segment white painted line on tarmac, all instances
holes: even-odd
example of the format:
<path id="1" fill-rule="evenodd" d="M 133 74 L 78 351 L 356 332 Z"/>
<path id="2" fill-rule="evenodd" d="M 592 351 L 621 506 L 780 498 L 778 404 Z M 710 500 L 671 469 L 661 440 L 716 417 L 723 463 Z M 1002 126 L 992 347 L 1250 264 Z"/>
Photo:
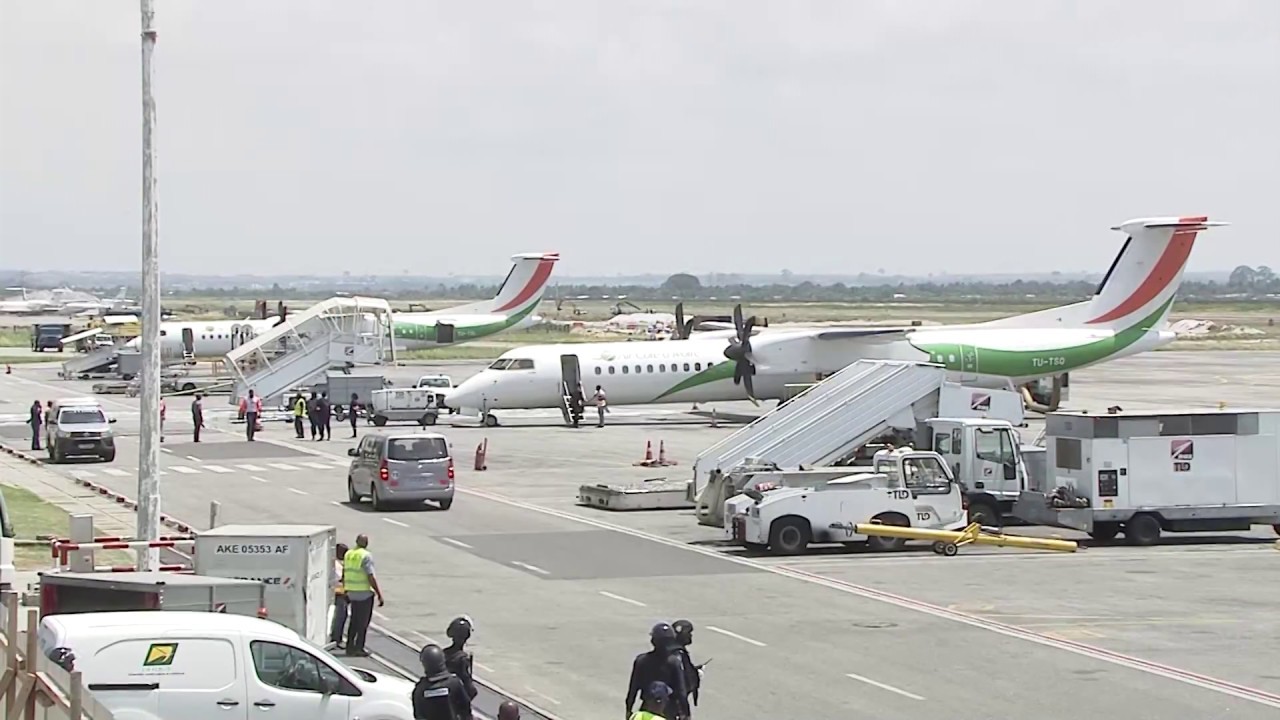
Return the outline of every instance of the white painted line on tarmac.
<path id="1" fill-rule="evenodd" d="M 200 458 L 193 456 L 187 455 L 189 456 L 185 456 L 185 460 L 186 459 L 191 462 L 198 463 L 202 462 Z"/>
<path id="2" fill-rule="evenodd" d="M 527 691 L 555 705 L 560 705 L 561 702 L 531 687 L 526 686 Z"/>
<path id="3" fill-rule="evenodd" d="M 298 464 L 311 468 L 323 470 L 333 469 L 331 465 L 314 462 L 302 462 Z"/>
<path id="4" fill-rule="evenodd" d="M 598 591 L 600 595 L 619 601 L 640 607 L 648 607 L 645 603 L 623 596 L 605 591 Z"/>
<path id="5" fill-rule="evenodd" d="M 473 549 L 473 546 L 461 541 L 452 538 L 446 537 L 440 537 L 439 539 L 444 542 L 454 545 L 461 548 L 468 549 Z"/>
<path id="6" fill-rule="evenodd" d="M 920 701 L 926 700 L 924 697 L 909 692 L 884 683 L 879 682 L 863 676 L 851 673 L 846 673 L 847 677 L 882 689 L 906 697 Z"/>
<path id="7" fill-rule="evenodd" d="M 167 448 L 160 448 L 160 452 L 172 454 L 172 451 Z"/>
<path id="8" fill-rule="evenodd" d="M 341 507 L 343 506 L 343 503 L 342 503 L 338 501 L 330 501 L 330 504 Z"/>
<path id="9" fill-rule="evenodd" d="M 205 465 L 204 468 L 212 472 L 220 474 L 225 474 L 234 473 L 235 471 L 229 468 L 223 466 L 210 464 L 211 465 Z"/>
<path id="10" fill-rule="evenodd" d="M 251 476 L 251 478 L 259 482 L 263 483 L 267 483 L 269 481 L 266 479 L 261 477 L 255 476 Z"/>
<path id="11" fill-rule="evenodd" d="M 308 495 L 308 493 L 304 491 L 295 488 L 289 487 L 288 490 L 294 493 L 302 495 Z"/>
<path id="12" fill-rule="evenodd" d="M 175 472 L 183 474 L 198 474 L 201 472 L 199 470 L 191 467 L 185 466 L 176 466 L 170 466 L 169 469 Z"/>
<path id="13" fill-rule="evenodd" d="M 117 477 L 126 477 L 132 474 L 131 473 L 115 468 L 105 468 L 100 471 L 106 474 Z"/>
<path id="14" fill-rule="evenodd" d="M 249 464 L 239 464 L 235 467 L 248 471 L 253 472 L 265 472 L 264 468 L 255 465 Z"/>
<path id="15" fill-rule="evenodd" d="M 288 471 L 297 470 L 298 468 L 294 466 L 288 464 L 282 463 L 268 463 L 268 466 L 279 470 L 283 470 Z"/>
<path id="16" fill-rule="evenodd" d="M 519 561 L 512 561 L 512 564 L 519 567 L 543 575 L 550 575 L 549 571 L 543 569 L 533 565 Z"/>
<path id="17" fill-rule="evenodd" d="M 758 647 L 767 647 L 766 643 L 761 642 L 744 636 L 712 625 L 706 625 L 705 628 L 710 631 L 714 632 L 743 641 Z"/>
<path id="18" fill-rule="evenodd" d="M 407 528 L 411 526 L 400 521 L 385 517 L 381 519 L 385 522 L 398 526 Z"/>

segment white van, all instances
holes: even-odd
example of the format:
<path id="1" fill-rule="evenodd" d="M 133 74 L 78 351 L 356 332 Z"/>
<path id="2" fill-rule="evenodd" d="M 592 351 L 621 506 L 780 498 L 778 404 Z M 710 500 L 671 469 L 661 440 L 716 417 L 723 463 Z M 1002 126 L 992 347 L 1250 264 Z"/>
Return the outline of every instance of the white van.
<path id="1" fill-rule="evenodd" d="M 58 614 L 43 617 L 38 636 L 40 651 L 47 656 L 57 647 L 68 648 L 74 655 L 74 669 L 81 671 L 90 692 L 119 720 L 249 720 L 254 717 L 290 720 L 413 720 L 410 681 L 351 668 L 284 626 L 265 619 L 217 613 L 140 611 L 130 612 Z"/>

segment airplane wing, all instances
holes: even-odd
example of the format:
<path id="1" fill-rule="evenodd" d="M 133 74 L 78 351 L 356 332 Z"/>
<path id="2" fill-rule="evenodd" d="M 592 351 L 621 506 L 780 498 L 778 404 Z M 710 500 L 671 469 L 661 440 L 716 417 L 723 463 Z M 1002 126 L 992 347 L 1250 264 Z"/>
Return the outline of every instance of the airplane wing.
<path id="1" fill-rule="evenodd" d="M 877 337 L 888 340 L 891 336 L 903 336 L 912 328 L 876 327 L 866 327 L 864 328 L 845 328 L 815 329 L 814 338 L 821 340 L 831 340 L 870 337 Z"/>

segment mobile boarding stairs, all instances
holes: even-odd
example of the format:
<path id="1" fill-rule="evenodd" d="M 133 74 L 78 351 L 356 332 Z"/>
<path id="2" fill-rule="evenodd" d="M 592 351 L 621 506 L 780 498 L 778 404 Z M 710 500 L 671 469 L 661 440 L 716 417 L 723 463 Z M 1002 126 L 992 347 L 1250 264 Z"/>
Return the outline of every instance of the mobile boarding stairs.
<path id="1" fill-rule="evenodd" d="M 234 382 L 230 403 L 237 404 L 251 389 L 266 403 L 272 403 L 288 391 L 332 368 L 346 370 L 363 365 L 378 365 L 395 361 L 394 328 L 390 304 L 384 299 L 361 297 L 333 297 L 315 305 L 300 313 L 288 315 L 273 328 L 247 339 L 225 356 L 223 361 Z"/>
<path id="2" fill-rule="evenodd" d="M 744 464 L 766 464 L 786 469 L 803 467 L 812 469 L 847 464 L 865 444 L 895 429 L 914 434 L 926 421 L 938 415 L 988 417 L 992 408 L 1023 407 L 1019 398 L 1009 397 L 997 402 L 994 394 L 1014 395 L 1012 390 L 965 387 L 947 380 L 947 370 L 941 365 L 905 361 L 859 360 L 802 392 L 700 453 L 694 463 L 694 477 L 687 485 L 686 498 L 693 504 L 699 524 L 721 527 L 724 502 L 736 492 L 731 477 L 733 469 Z M 1021 425 L 1022 416 L 1002 418 Z"/>

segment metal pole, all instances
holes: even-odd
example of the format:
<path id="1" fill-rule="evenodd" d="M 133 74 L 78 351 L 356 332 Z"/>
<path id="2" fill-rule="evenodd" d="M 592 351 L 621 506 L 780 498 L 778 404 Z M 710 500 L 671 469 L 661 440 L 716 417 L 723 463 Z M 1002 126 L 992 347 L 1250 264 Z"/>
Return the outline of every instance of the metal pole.
<path id="1" fill-rule="evenodd" d="M 140 540 L 154 540 L 159 536 L 160 504 L 159 469 L 160 337 L 160 303 L 158 241 L 158 212 L 156 192 L 154 133 L 156 110 L 152 90 L 152 62 L 156 39 L 153 0 L 140 0 L 141 25 L 142 95 L 143 126 L 142 147 L 143 186 L 142 283 L 142 348 L 139 469 L 139 478 L 136 537 Z M 145 547 L 137 549 L 137 565 L 139 570 L 150 571 L 158 567 L 158 549 Z"/>

